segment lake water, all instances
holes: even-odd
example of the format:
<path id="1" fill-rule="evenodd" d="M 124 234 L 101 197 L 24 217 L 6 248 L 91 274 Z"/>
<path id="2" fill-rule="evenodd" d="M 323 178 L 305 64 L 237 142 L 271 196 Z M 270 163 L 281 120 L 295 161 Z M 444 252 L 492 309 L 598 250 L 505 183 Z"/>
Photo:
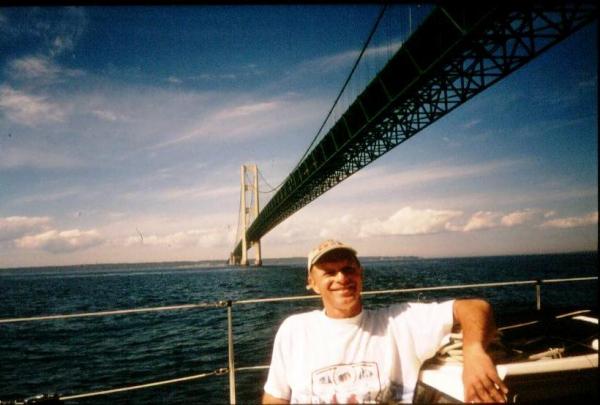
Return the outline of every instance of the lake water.
<path id="1" fill-rule="evenodd" d="M 66 396 L 199 374 L 227 366 L 227 309 L 220 307 L 138 314 L 5 324 L 0 324 L 0 400 L 19 400 L 40 393 L 56 393 Z M 0 319 L 42 315 L 61 314 L 232 300 L 236 368 L 268 364 L 276 328 L 287 315 L 320 307 L 319 300 L 238 305 L 234 301 L 259 298 L 306 295 L 304 258 L 281 260 L 267 260 L 262 268 L 230 267 L 218 262 L 105 265 L 0 270 Z M 598 276 L 598 252 L 573 254 L 433 259 L 403 258 L 366 258 L 364 291 L 432 286 L 588 276 Z M 171 385 L 67 402 L 84 404 L 209 403 L 229 403 L 228 376 L 222 375 Z M 364 298 L 365 306 L 379 306 L 394 302 L 476 296 L 489 299 L 499 319 L 506 312 L 535 308 L 535 287 L 528 285 L 508 287 L 397 294 Z M 556 307 L 597 306 L 598 289 L 596 281 L 542 285 L 542 305 Z M 241 403 L 257 403 L 261 398 L 266 371 L 249 371 L 236 373 L 237 400 Z"/>

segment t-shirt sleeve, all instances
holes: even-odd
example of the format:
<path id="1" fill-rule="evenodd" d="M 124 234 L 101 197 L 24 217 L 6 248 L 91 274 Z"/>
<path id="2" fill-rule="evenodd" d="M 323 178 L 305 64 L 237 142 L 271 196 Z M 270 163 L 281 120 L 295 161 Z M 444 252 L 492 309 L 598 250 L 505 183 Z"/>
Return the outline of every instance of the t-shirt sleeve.
<path id="1" fill-rule="evenodd" d="M 453 308 L 454 300 L 435 303 L 413 303 L 409 304 L 410 314 L 408 321 L 414 344 L 417 357 L 423 362 L 433 356 L 442 344 L 444 337 L 450 333 L 454 322 L 453 317 Z"/>
<path id="2" fill-rule="evenodd" d="M 267 379 L 263 390 L 268 394 L 274 397 L 289 400 L 291 396 L 291 389 L 288 380 L 288 375 L 286 371 L 286 353 L 290 354 L 289 339 L 289 323 L 284 321 L 277 333 L 274 341 L 272 357 Z"/>

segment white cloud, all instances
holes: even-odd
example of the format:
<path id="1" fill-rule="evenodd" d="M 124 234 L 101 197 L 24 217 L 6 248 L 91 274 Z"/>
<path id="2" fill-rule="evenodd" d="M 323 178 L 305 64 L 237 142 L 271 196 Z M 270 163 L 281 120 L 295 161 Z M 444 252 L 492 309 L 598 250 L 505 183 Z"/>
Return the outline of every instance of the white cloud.
<path id="1" fill-rule="evenodd" d="M 26 195 L 12 199 L 11 203 L 17 206 L 22 204 L 41 203 L 46 203 L 65 199 L 69 198 L 70 199 L 77 196 L 80 196 L 85 193 L 84 189 L 74 187 L 69 189 L 63 189 L 59 191 L 49 192 L 39 192 Z"/>
<path id="2" fill-rule="evenodd" d="M 481 119 L 474 119 L 470 121 L 469 121 L 464 124 L 463 125 L 464 128 L 469 129 L 474 127 L 478 125 L 481 121 Z"/>
<path id="3" fill-rule="evenodd" d="M 236 80 L 242 80 L 246 78 L 263 75 L 266 72 L 256 64 L 249 64 L 227 68 L 227 70 L 219 69 L 219 71 L 213 70 L 210 72 L 205 72 L 195 75 L 184 76 L 184 81 L 197 81 L 199 80 L 213 83 L 218 82 L 230 82 Z"/>
<path id="4" fill-rule="evenodd" d="M 326 72 L 346 67 L 354 63 L 360 54 L 360 50 L 356 49 L 325 56 L 304 62 L 299 66 L 299 70 L 314 71 L 315 69 L 321 72 Z M 394 54 L 397 49 L 402 45 L 402 41 L 398 41 L 391 43 L 389 46 L 385 45 L 376 47 L 371 46 L 367 48 L 360 62 L 367 60 L 371 63 L 373 63 L 373 58 L 386 58 Z"/>
<path id="5" fill-rule="evenodd" d="M 356 235 L 360 233 L 361 227 L 361 221 L 352 215 L 348 214 L 341 217 L 331 218 L 327 219 L 320 229 L 319 236 L 324 239 L 337 238 L 341 235 Z"/>
<path id="6" fill-rule="evenodd" d="M 27 56 L 27 57 L 16 59 L 10 62 L 9 66 L 11 71 L 11 75 L 15 78 L 33 79 L 42 77 L 45 78 L 53 78 L 58 74 L 60 70 L 58 66 L 48 58 L 37 56 Z"/>
<path id="7" fill-rule="evenodd" d="M 47 97 L 34 95 L 23 92 L 5 85 L 0 87 L 0 110 L 3 110 L 8 118 L 17 123 L 27 126 L 35 126 L 41 123 L 50 122 L 62 122 L 65 120 L 66 112 L 60 105 L 48 101 Z"/>
<path id="8" fill-rule="evenodd" d="M 359 237 L 364 237 L 390 235 L 413 235 L 437 233 L 451 229 L 452 226 L 450 221 L 462 215 L 462 211 L 448 210 L 416 209 L 409 207 L 404 207 L 385 220 L 375 219 L 363 222 L 359 233 Z"/>
<path id="9" fill-rule="evenodd" d="M 541 227 L 546 228 L 571 228 L 592 225 L 597 225 L 598 221 L 598 212 L 593 212 L 588 214 L 580 216 L 576 216 L 560 218 L 549 220 L 541 224 Z"/>
<path id="10" fill-rule="evenodd" d="M 0 31 L 7 35 L 14 41 L 22 40 L 27 41 L 29 47 L 37 47 L 39 51 L 55 56 L 73 49 L 79 38 L 83 33 L 87 24 L 85 9 L 81 7 L 24 7 L 19 13 L 23 20 L 11 19 L 12 13 L 5 15 L 0 14 Z M 19 23 L 24 20 L 27 23 Z"/>
<path id="11" fill-rule="evenodd" d="M 188 130 L 179 130 L 167 140 L 154 145 L 152 150 L 195 140 L 210 140 L 237 139 L 248 141 L 254 138 L 266 137 L 284 129 L 296 128 L 305 125 L 306 121 L 318 116 L 321 112 L 320 107 L 313 100 L 291 100 L 284 97 L 279 99 L 249 103 L 237 100 L 226 104 L 212 111 L 205 111 L 203 118 L 188 126 Z M 210 105 L 209 101 L 204 105 Z M 202 105 L 195 108 L 202 108 Z"/>
<path id="12" fill-rule="evenodd" d="M 460 226 L 452 225 L 450 230 L 457 231 L 468 232 L 503 227 L 507 228 L 529 224 L 538 224 L 542 218 L 548 218 L 557 214 L 553 211 L 544 211 L 540 209 L 524 209 L 504 214 L 500 212 L 484 211 L 479 211 L 473 214 L 464 226 Z M 576 224 L 586 225 L 594 222 L 593 213 L 584 217 L 566 218 L 548 221 L 541 225 L 543 227 L 564 227 L 581 226 Z M 595 219 L 597 223 L 597 212 Z"/>
<path id="13" fill-rule="evenodd" d="M 56 55 L 60 54 L 65 51 L 73 49 L 74 45 L 74 41 L 72 37 L 69 37 L 64 35 L 56 36 L 52 42 L 51 54 Z"/>
<path id="14" fill-rule="evenodd" d="M 273 101 L 267 102 L 261 102 L 237 106 L 223 110 L 217 113 L 216 116 L 219 119 L 226 119 L 255 114 L 263 113 L 267 111 L 270 111 L 278 107 L 278 103 Z"/>
<path id="15" fill-rule="evenodd" d="M 68 168 L 79 167 L 83 163 L 78 159 L 68 156 L 63 153 L 59 153 L 40 148 L 8 147 L 0 150 L 0 168 L 19 168 L 26 167 L 42 169 Z"/>
<path id="16" fill-rule="evenodd" d="M 126 247 L 141 245 L 160 247 L 166 247 L 176 249 L 190 247 L 211 248 L 218 247 L 229 244 L 229 235 L 220 228 L 211 228 L 207 229 L 194 229 L 163 235 L 155 235 L 157 234 L 146 235 L 140 234 L 126 238 L 122 244 Z"/>
<path id="17" fill-rule="evenodd" d="M 167 82 L 175 84 L 181 84 L 182 82 L 182 80 L 174 76 L 171 76 L 166 79 Z"/>
<path id="18" fill-rule="evenodd" d="M 80 7 L 69 7 L 65 9 L 63 18 L 55 28 L 53 35 L 54 38 L 51 43 L 50 50 L 50 54 L 54 56 L 59 55 L 65 52 L 73 50 L 79 39 L 84 32 L 87 24 L 87 18 L 84 9 Z"/>
<path id="19" fill-rule="evenodd" d="M 139 199 L 157 201 L 182 201 L 217 200 L 222 199 L 228 201 L 239 199 L 240 185 L 230 186 L 222 186 L 217 183 L 213 184 L 202 184 L 186 186 L 172 187 L 167 187 L 163 188 L 159 187 L 155 188 L 149 194 L 147 188 L 134 188 L 125 192 L 120 196 L 128 200 L 135 200 Z M 164 178 L 170 177 L 159 174 L 156 177 L 160 176 Z M 152 177 L 148 177 L 149 182 Z"/>
<path id="20" fill-rule="evenodd" d="M 9 217 L 0 217 L 0 241 L 10 240 L 18 238 L 32 232 L 38 232 L 49 224 L 51 220 L 49 217 L 36 217 L 14 216 Z"/>
<path id="21" fill-rule="evenodd" d="M 539 228 L 540 223 L 547 214 L 554 215 L 552 211 L 547 211 L 537 208 L 528 208 L 505 213 L 498 211 L 489 211 L 481 210 L 471 214 L 467 214 L 460 210 L 415 208 L 409 205 L 398 210 L 391 215 L 383 218 L 361 213 L 336 214 L 336 208 L 321 210 L 310 209 L 311 213 L 305 215 L 301 212 L 285 221 L 274 229 L 268 236 L 270 245 L 301 245 L 309 241 L 314 242 L 317 235 L 319 239 L 338 238 L 342 235 L 347 239 L 354 238 L 367 241 L 374 237 L 384 237 L 421 236 L 444 233 L 451 233 L 458 234 L 497 228 L 515 228 L 519 226 L 528 226 L 532 229 Z M 580 223 L 597 221 L 597 214 L 585 216 L 590 218 L 576 222 Z M 376 212 L 380 209 L 370 209 L 366 211 Z M 515 230 L 515 235 L 519 235 L 519 231 Z"/>
<path id="22" fill-rule="evenodd" d="M 413 169 L 392 171 L 385 167 L 376 167 L 360 171 L 352 176 L 352 187 L 344 188 L 344 199 L 347 193 L 354 195 L 362 195 L 380 190 L 405 189 L 410 186 L 416 186 L 420 187 L 428 183 L 433 183 L 443 181 L 452 181 L 464 178 L 477 177 L 498 173 L 502 171 L 516 169 L 525 163 L 521 160 L 499 160 L 479 164 L 465 165 L 453 165 L 442 162 L 436 162 L 426 166 L 418 167 Z"/>
<path id="23" fill-rule="evenodd" d="M 159 192 L 155 193 L 155 195 L 158 199 L 171 200 L 176 200 L 184 198 L 187 199 L 203 199 L 222 198 L 225 196 L 236 196 L 240 191 L 240 187 L 236 186 L 231 186 L 227 187 L 188 187 L 172 188 Z"/>
<path id="24" fill-rule="evenodd" d="M 530 222 L 537 218 L 540 214 L 540 210 L 526 209 L 521 211 L 516 211 L 503 216 L 500 221 L 501 225 L 507 227 L 511 227 L 521 225 L 525 223 Z"/>
<path id="25" fill-rule="evenodd" d="M 38 55 L 31 55 L 25 57 L 13 60 L 9 64 L 9 68 L 10 74 L 13 79 L 36 80 L 44 84 L 55 82 L 83 75 L 83 71 L 74 69 L 70 69 L 64 68 L 56 64 L 51 58 Z"/>
<path id="26" fill-rule="evenodd" d="M 473 214 L 463 229 L 464 232 L 479 230 L 488 229 L 496 227 L 499 225 L 499 219 L 503 214 L 496 212 L 484 211 L 480 211 Z"/>
<path id="27" fill-rule="evenodd" d="M 207 73 L 203 73 L 193 78 L 197 78 L 208 81 L 223 80 L 234 80 L 238 77 L 236 75 L 231 73 L 213 74 Z"/>
<path id="28" fill-rule="evenodd" d="M 93 115 L 105 121 L 112 122 L 121 121 L 125 121 L 127 118 L 123 115 L 110 110 L 100 109 L 96 109 L 91 111 Z"/>
<path id="29" fill-rule="evenodd" d="M 51 56 L 57 56 L 73 49 L 86 28 L 87 20 L 85 9 L 81 7 L 65 7 L 46 10 L 44 9 L 33 9 L 29 18 L 32 20 L 30 24 L 36 31 L 37 36 L 41 37 L 40 45 L 44 47 Z M 49 18 L 49 13 L 53 15 Z"/>
<path id="30" fill-rule="evenodd" d="M 98 231 L 94 229 L 86 231 L 82 231 L 78 229 L 73 229 L 64 231 L 50 230 L 39 234 L 26 236 L 16 240 L 16 244 L 19 248 L 28 249 L 41 250 L 56 254 L 65 253 L 69 253 L 85 249 L 102 244 L 104 240 L 101 236 Z"/>
<path id="31" fill-rule="evenodd" d="M 313 239 L 316 234 L 325 233 L 324 228 L 310 219 L 302 215 L 297 215 L 288 219 L 276 227 L 265 236 L 269 241 L 269 245 L 277 245 L 281 244 L 290 245 Z"/>

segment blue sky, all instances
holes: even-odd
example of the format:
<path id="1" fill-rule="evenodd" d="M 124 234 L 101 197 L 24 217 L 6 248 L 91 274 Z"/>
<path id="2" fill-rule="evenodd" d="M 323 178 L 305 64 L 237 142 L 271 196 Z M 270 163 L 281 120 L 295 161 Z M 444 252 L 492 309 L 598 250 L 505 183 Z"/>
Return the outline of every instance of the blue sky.
<path id="1" fill-rule="evenodd" d="M 288 174 L 311 141 L 341 87 L 380 10 L 378 5 L 344 6 L 216 6 L 168 7 L 0 8 L 0 267 L 117 262 L 225 259 L 234 245 L 239 206 L 239 166 L 254 162 L 271 185 L 277 184 Z M 263 239 L 264 257 L 302 256 L 323 238 L 332 237 L 352 243 L 363 255 L 416 255 L 426 257 L 564 252 L 597 249 L 598 216 L 597 107 L 597 25 L 588 26 L 362 170 L 283 222 Z M 387 11 L 371 47 L 337 110 L 339 114 L 427 13 L 429 8 L 397 6 Z"/>

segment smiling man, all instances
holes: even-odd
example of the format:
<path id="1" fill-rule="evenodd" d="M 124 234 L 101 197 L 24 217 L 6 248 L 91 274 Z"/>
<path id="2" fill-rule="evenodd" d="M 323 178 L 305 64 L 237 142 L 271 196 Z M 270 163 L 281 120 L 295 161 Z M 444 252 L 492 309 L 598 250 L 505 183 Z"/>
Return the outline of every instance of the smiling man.
<path id="1" fill-rule="evenodd" d="M 463 377 L 465 400 L 471 402 L 504 402 L 507 391 L 485 349 L 495 332 L 491 308 L 487 302 L 480 300 L 454 300 L 438 303 L 404 303 L 374 310 L 363 309 L 361 298 L 364 271 L 353 248 L 338 241 L 327 240 L 308 254 L 308 287 L 321 296 L 324 309 L 289 316 L 281 325 L 275 339 L 270 370 L 264 389 L 263 403 L 360 403 L 411 402 L 420 366 L 426 360 L 434 355 L 454 326 L 460 326 L 463 333 Z"/>

